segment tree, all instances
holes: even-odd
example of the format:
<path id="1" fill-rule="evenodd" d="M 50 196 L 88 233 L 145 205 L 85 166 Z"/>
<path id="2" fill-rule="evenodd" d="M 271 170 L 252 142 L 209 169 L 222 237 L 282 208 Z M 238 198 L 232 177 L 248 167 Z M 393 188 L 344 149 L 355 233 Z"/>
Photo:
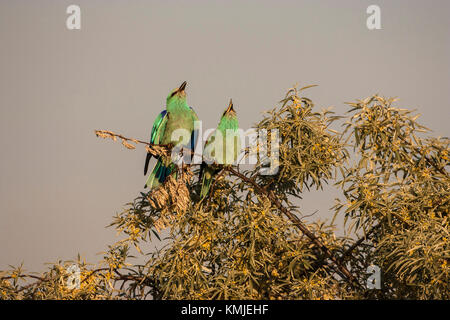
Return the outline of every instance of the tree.
<path id="1" fill-rule="evenodd" d="M 233 166 L 222 167 L 206 200 L 200 201 L 199 194 L 198 168 L 183 165 L 177 180 L 172 178 L 153 192 L 142 193 L 113 218 L 111 225 L 127 237 L 108 247 L 103 260 L 97 266 L 86 264 L 79 256 L 78 261 L 60 261 L 40 275 L 26 273 L 19 267 L 0 273 L 0 297 L 4 299 L 315 299 L 450 299 L 449 270 L 450 248 L 449 221 L 450 181 L 447 169 L 449 162 L 449 140 L 442 138 L 422 138 L 421 133 L 428 130 L 418 123 L 411 111 L 394 107 L 395 99 L 386 99 L 377 95 L 348 104 L 350 109 L 347 116 L 336 116 L 330 111 L 315 112 L 313 101 L 300 95 L 305 88 L 289 90 L 279 106 L 269 111 L 255 127 L 268 130 L 269 135 L 277 128 L 280 138 L 278 172 L 274 175 L 259 175 L 265 163 L 259 160 L 255 168 L 243 171 Z M 343 192 L 331 212 L 345 217 L 349 236 L 336 236 L 334 225 L 318 221 L 309 224 L 298 217 L 301 196 L 311 188 L 321 189 L 323 185 L 334 183 Z M 104 138 L 120 139 L 125 147 L 132 149 L 141 143 L 154 155 L 170 152 L 172 146 L 156 146 L 107 131 L 96 131 L 97 135 Z M 378 266 L 382 273 L 381 290 L 367 288 L 368 268 L 371 264 Z M 162 229 L 167 229 L 169 242 L 158 252 L 147 252 L 150 242 L 160 237 Z M 72 275 L 67 270 L 73 263 L 79 267 L 80 286 L 72 288 L 66 284 Z M 130 250 L 133 246 L 143 256 L 145 264 L 132 264 Z M 344 121 L 342 132 L 331 129 L 331 124 Z"/>

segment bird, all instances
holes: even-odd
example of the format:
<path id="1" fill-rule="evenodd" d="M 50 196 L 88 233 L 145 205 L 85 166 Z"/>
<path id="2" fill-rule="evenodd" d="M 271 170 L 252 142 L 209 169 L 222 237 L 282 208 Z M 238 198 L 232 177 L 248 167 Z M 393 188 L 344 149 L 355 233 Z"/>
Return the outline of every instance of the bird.
<path id="1" fill-rule="evenodd" d="M 170 92 L 166 100 L 166 110 L 163 110 L 156 118 L 153 124 L 150 137 L 150 144 L 161 145 L 171 145 L 175 147 L 185 147 L 193 152 L 197 141 L 198 130 L 194 129 L 194 122 L 199 120 L 197 115 L 193 109 L 187 103 L 185 90 L 187 83 L 185 80 L 181 85 Z M 176 175 L 176 165 L 170 156 L 156 156 L 157 162 L 147 180 L 144 187 L 152 189 L 157 187 L 161 184 L 165 182 L 168 177 L 172 174 Z M 151 152 L 146 154 L 144 170 L 144 175 L 147 174 L 149 162 L 152 156 Z M 180 142 L 180 133 L 189 136 L 183 138 Z"/>
<path id="2" fill-rule="evenodd" d="M 209 192 L 213 179 L 221 170 L 223 165 L 231 165 L 236 161 L 241 149 L 241 142 L 239 132 L 239 126 L 236 112 L 233 105 L 232 99 L 230 99 L 229 105 L 222 115 L 218 125 L 214 132 L 210 135 L 205 144 L 205 147 L 203 151 L 203 161 L 201 165 L 199 177 L 200 181 L 202 181 L 200 195 L 200 199 L 203 199 Z M 206 163 L 205 159 L 211 163 L 209 164 Z"/>

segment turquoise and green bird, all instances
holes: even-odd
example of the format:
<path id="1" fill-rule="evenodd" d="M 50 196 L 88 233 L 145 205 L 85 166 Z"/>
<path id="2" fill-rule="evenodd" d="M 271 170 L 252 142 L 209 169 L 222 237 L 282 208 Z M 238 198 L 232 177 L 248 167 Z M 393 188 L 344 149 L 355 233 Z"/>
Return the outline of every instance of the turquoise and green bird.
<path id="1" fill-rule="evenodd" d="M 198 118 L 194 110 L 187 104 L 185 88 L 186 88 L 186 80 L 181 85 L 181 86 L 173 90 L 168 96 L 166 102 L 166 109 L 159 114 L 153 124 L 150 139 L 150 144 L 163 145 L 171 144 L 176 147 L 182 147 L 194 151 L 197 138 L 198 132 L 194 127 L 194 123 Z M 172 174 L 176 175 L 176 165 L 173 161 L 170 155 L 168 156 L 158 156 L 156 164 L 148 178 L 144 188 L 148 187 L 151 189 L 157 187 L 162 183 Z M 147 174 L 148 167 L 152 154 L 147 153 L 145 162 L 144 175 Z"/>
<path id="2" fill-rule="evenodd" d="M 237 116 L 233 106 L 232 99 L 221 118 L 217 128 L 206 141 L 203 153 L 204 159 L 201 166 L 200 173 L 200 179 L 202 182 L 200 196 L 202 200 L 209 192 L 214 176 L 218 174 L 221 170 L 221 165 L 230 165 L 234 163 L 238 157 L 241 149 L 241 142 L 239 132 L 239 126 Z"/>

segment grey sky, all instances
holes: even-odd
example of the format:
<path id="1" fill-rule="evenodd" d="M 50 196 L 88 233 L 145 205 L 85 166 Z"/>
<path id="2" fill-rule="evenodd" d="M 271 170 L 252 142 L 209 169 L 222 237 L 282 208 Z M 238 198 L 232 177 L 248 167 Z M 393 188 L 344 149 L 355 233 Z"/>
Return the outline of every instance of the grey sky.
<path id="1" fill-rule="evenodd" d="M 145 150 L 127 151 L 117 143 L 99 140 L 93 133 L 95 129 L 107 129 L 133 137 L 147 140 L 155 117 L 163 107 L 168 92 L 184 80 L 188 81 L 188 101 L 203 121 L 203 128 L 214 127 L 231 97 L 244 130 L 260 119 L 260 112 L 275 106 L 287 89 L 297 82 L 302 85 L 319 84 L 306 92 L 319 109 L 332 106 L 341 113 L 346 109 L 343 103 L 377 93 L 401 98 L 397 105 L 419 110 L 421 122 L 434 130 L 433 135 L 449 136 L 450 69 L 449 18 L 450 1 L 365 1 L 361 0 L 261 1 L 42 1 L 0 1 L 0 147 L 1 152 L 0 183 L 0 270 L 24 260 L 26 269 L 41 270 L 44 262 L 75 258 L 78 251 L 91 261 L 100 260 L 95 255 L 116 239 L 114 230 L 104 228 L 124 205 L 138 194 L 146 179 L 143 175 Z M 335 195 L 329 190 L 329 201 L 317 193 L 306 194 L 301 207 L 306 214 L 319 208 L 321 217 L 327 218 Z M 66 6 L 77 3 L 81 8 L 82 27 L 80 31 L 66 30 Z M 366 27 L 366 7 L 377 3 L 381 8 L 382 30 L 369 31 Z"/>

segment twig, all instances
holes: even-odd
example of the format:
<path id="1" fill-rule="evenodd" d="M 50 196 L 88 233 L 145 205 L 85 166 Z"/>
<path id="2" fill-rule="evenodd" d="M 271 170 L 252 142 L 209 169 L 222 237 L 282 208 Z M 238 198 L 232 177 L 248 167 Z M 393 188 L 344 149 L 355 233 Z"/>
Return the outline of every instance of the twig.
<path id="1" fill-rule="evenodd" d="M 344 252 L 340 258 L 341 261 L 343 261 L 347 256 L 351 254 L 354 249 L 355 249 L 360 245 L 373 233 L 382 226 L 382 222 L 380 222 L 380 223 L 374 226 L 366 233 L 360 238 L 351 246 Z"/>
<path id="2" fill-rule="evenodd" d="M 129 149 L 135 149 L 134 145 L 127 143 L 130 141 L 137 144 L 144 144 L 148 153 L 150 153 L 155 156 L 163 155 L 168 155 L 173 147 L 171 144 L 166 145 L 160 144 L 152 144 L 144 141 L 126 137 L 108 130 L 95 130 L 96 137 L 106 138 L 110 138 L 116 142 L 117 138 L 121 139 L 124 146 Z"/>
<path id="3" fill-rule="evenodd" d="M 46 281 L 47 279 L 37 276 L 26 274 L 22 275 L 12 276 L 7 276 L 0 278 L 0 280 L 8 280 L 16 278 L 31 278 L 36 279 L 42 281 Z"/>
<path id="4" fill-rule="evenodd" d="M 108 269 L 110 268 L 100 268 L 96 269 L 90 272 L 89 275 L 88 275 L 80 282 L 83 283 L 89 279 L 92 275 L 100 271 L 110 270 Z"/>
<path id="5" fill-rule="evenodd" d="M 427 163 L 438 171 L 443 175 L 446 177 L 448 177 L 448 173 L 441 168 L 437 166 L 435 162 L 430 159 L 425 155 L 423 155 L 419 147 L 418 147 L 414 145 L 409 141 L 407 141 L 404 137 L 400 136 L 399 137 L 402 141 L 406 143 L 416 152 L 420 154 L 422 154 L 422 156 L 426 161 Z"/>

